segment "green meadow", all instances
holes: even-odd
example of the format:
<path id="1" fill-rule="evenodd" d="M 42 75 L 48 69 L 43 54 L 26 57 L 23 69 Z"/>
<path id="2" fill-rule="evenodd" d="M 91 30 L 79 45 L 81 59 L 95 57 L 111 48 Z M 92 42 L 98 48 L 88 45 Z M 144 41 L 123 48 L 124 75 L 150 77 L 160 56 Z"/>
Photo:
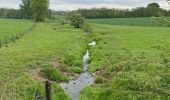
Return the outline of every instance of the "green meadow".
<path id="1" fill-rule="evenodd" d="M 96 76 L 95 82 L 90 86 L 85 87 L 81 92 L 80 96 L 80 100 L 139 100 L 168 100 L 170 95 L 170 67 L 170 28 L 166 27 L 159 27 L 151 22 L 150 18 L 116 18 L 114 19 L 88 19 L 89 22 L 93 31 L 93 34 L 88 34 L 79 29 L 74 28 L 68 24 L 62 26 L 56 23 L 58 21 L 37 23 L 36 28 L 28 34 L 24 36 L 24 38 L 20 39 L 13 43 L 9 43 L 7 47 L 0 48 L 0 99 L 5 100 L 33 100 L 36 98 L 40 98 L 37 100 L 44 100 L 45 93 L 44 92 L 44 81 L 47 79 L 53 80 L 58 82 L 53 82 L 53 100 L 70 100 L 70 98 L 59 85 L 59 82 L 69 82 L 69 75 L 76 75 L 82 72 L 82 58 L 87 48 L 90 53 L 89 72 Z M 6 36 L 8 36 L 12 33 L 18 33 L 30 27 L 34 22 L 27 20 L 22 20 L 0 19 L 0 39 L 2 39 Z M 93 40 L 96 41 L 97 45 L 90 47 L 86 45 Z"/>
<path id="2" fill-rule="evenodd" d="M 17 34 L 24 31 L 29 28 L 33 25 L 33 22 L 29 20 L 24 20 L 10 19 L 4 19 L 0 18 L 0 40 L 4 40 L 5 36 L 8 37 L 12 35 L 13 34 Z"/>
<path id="3" fill-rule="evenodd" d="M 160 25 L 158 23 L 154 22 L 152 18 L 148 17 L 143 17 L 145 18 L 114 18 L 100 19 L 88 19 L 89 22 L 103 24 L 115 25 L 119 25 L 134 26 L 144 26 L 148 27 L 152 26 L 155 27 L 159 27 Z M 164 24 L 163 26 L 165 26 Z"/>

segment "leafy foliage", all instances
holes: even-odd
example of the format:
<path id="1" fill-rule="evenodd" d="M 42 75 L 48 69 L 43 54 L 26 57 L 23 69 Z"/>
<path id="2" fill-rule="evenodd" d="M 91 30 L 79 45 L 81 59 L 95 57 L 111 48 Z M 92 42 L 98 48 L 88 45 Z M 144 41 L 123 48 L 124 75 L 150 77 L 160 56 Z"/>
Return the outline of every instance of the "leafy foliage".
<path id="1" fill-rule="evenodd" d="M 30 3 L 31 5 L 31 0 L 21 0 L 20 9 L 22 18 L 29 19 L 32 17 L 32 12 L 30 6 L 31 8 Z"/>
<path id="2" fill-rule="evenodd" d="M 69 70 L 74 73 L 78 73 L 79 74 L 83 72 L 82 68 L 78 67 L 70 67 Z"/>
<path id="3" fill-rule="evenodd" d="M 0 18 L 7 18 L 20 19 L 22 18 L 21 11 L 16 9 L 2 8 L 0 8 Z"/>
<path id="4" fill-rule="evenodd" d="M 81 28 L 84 32 L 92 34 L 90 33 L 92 33 L 92 29 L 89 23 L 85 22 L 81 27 Z"/>
<path id="5" fill-rule="evenodd" d="M 49 17 L 48 16 L 49 2 L 49 0 L 31 0 L 31 2 L 30 6 L 32 11 L 32 15 L 34 20 L 39 22 L 40 21 L 45 21 L 45 18 Z"/>
<path id="6" fill-rule="evenodd" d="M 84 18 L 80 15 L 82 14 L 76 13 L 69 13 L 67 16 L 71 23 L 71 25 L 75 27 L 76 28 L 80 28 L 84 23 Z"/>
<path id="7" fill-rule="evenodd" d="M 68 77 L 63 74 L 62 73 L 61 71 L 55 68 L 52 67 L 54 66 L 48 65 L 50 66 L 45 66 L 42 70 L 42 71 L 45 76 L 46 77 L 50 80 L 54 81 L 58 81 L 56 80 L 61 81 L 66 81 L 66 82 L 70 79 L 66 78 Z"/>
<path id="8" fill-rule="evenodd" d="M 153 22 L 157 23 L 158 24 L 160 25 L 158 26 L 164 26 L 165 25 L 169 27 L 170 27 L 170 22 L 169 18 L 164 16 L 163 14 L 159 13 L 159 16 L 157 17 L 152 17 Z"/>

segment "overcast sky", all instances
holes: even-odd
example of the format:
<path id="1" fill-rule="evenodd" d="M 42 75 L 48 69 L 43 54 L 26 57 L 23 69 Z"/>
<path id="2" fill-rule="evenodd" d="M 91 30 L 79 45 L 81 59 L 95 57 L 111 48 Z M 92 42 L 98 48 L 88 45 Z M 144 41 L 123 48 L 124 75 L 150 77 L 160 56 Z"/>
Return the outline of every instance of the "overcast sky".
<path id="1" fill-rule="evenodd" d="M 50 8 L 54 10 L 74 10 L 80 8 L 85 8 L 100 7 L 117 8 L 132 8 L 142 6 L 146 6 L 148 3 L 155 2 L 159 3 L 161 7 L 166 9 L 170 9 L 170 5 L 167 4 L 166 0 L 50 0 Z M 0 7 L 17 8 L 19 8 L 19 3 L 20 5 L 21 0 L 0 0 Z"/>

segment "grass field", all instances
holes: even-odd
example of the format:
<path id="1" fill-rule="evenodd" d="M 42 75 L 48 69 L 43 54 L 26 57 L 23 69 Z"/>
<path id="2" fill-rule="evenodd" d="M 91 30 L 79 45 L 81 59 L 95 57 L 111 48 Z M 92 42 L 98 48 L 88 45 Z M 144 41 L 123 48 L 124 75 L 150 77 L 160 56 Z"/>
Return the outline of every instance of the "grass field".
<path id="1" fill-rule="evenodd" d="M 35 29 L 29 34 L 14 43 L 10 43 L 8 47 L 4 47 L 0 48 L 0 99 L 5 100 L 32 100 L 36 98 L 40 98 L 38 100 L 44 100 L 44 80 L 46 79 L 57 80 L 57 84 L 53 84 L 53 100 L 71 100 L 64 92 L 58 84 L 58 81 L 68 81 L 70 75 L 74 74 L 77 72 L 81 72 L 82 58 L 84 53 L 87 48 L 90 50 L 90 58 L 89 71 L 97 76 L 94 84 L 85 88 L 81 93 L 80 100 L 139 100 L 168 100 L 170 95 L 170 67 L 170 33 L 169 35 L 170 28 L 166 27 L 155 27 L 144 18 L 146 23 L 143 23 L 141 20 L 132 18 L 125 21 L 113 19 L 118 25 L 107 25 L 110 19 L 102 19 L 102 23 L 98 20 L 90 20 L 93 34 L 86 35 L 81 29 L 76 29 L 68 25 L 61 26 L 57 25 L 55 21 L 51 23 L 38 23 Z M 5 27 L 0 31 L 9 33 L 13 30 L 16 32 L 20 32 L 32 23 L 31 21 L 17 20 L 11 20 L 1 19 L 5 26 L 0 25 L 0 27 Z M 87 43 L 94 40 L 97 42 L 97 45 L 92 47 L 86 47 Z M 15 29 L 4 30 L 4 28 L 8 27 L 10 23 L 16 23 Z M 133 22 L 136 25 L 132 26 L 130 22 Z M 19 24 L 21 21 L 24 25 Z M 23 26 L 21 30 L 20 25 Z M 0 38 L 4 36 L 3 34 Z"/>
<path id="2" fill-rule="evenodd" d="M 83 92 L 82 90 L 81 100 L 114 100 L 119 98 L 121 100 L 139 100 L 137 99 L 144 100 L 169 100 L 170 90 L 170 82 L 168 77 L 170 77 L 169 71 L 170 61 L 170 33 L 169 35 L 170 28 L 152 27 L 125 26 L 117 25 L 92 24 L 93 30 L 95 34 L 88 36 L 93 40 L 97 41 L 97 46 L 90 48 L 91 56 L 91 61 L 89 69 L 93 74 L 94 71 L 97 76 L 97 78 L 95 82 L 96 84 L 90 87 L 85 88 Z"/>
<path id="3" fill-rule="evenodd" d="M 29 20 L 23 20 L 9 19 L 0 19 L 0 40 L 2 40 L 6 37 L 5 36 L 9 37 L 11 34 L 16 34 L 22 32 L 27 29 L 31 27 L 33 24 L 33 22 Z"/>
<path id="4" fill-rule="evenodd" d="M 4 47 L 0 49 L 0 97 L 4 100 L 31 100 L 30 97 L 34 97 L 31 93 L 33 94 L 36 90 L 32 90 L 34 89 L 34 84 L 41 83 L 41 84 L 42 85 L 36 87 L 38 88 L 41 86 L 44 88 L 43 78 L 39 75 L 41 67 L 41 64 L 45 64 L 49 62 L 56 63 L 60 62 L 56 59 L 62 59 L 59 61 L 65 61 L 66 55 L 69 60 L 68 56 L 70 55 L 74 61 L 73 57 L 81 63 L 81 59 L 82 53 L 82 49 L 83 47 L 85 34 L 80 30 L 77 30 L 73 28 L 68 25 L 59 28 L 55 23 L 39 23 L 34 31 L 27 35 L 22 39 L 17 41 L 14 43 L 9 44 L 9 47 Z M 26 21 L 25 24 L 30 23 L 32 23 Z M 19 26 L 15 26 L 16 28 L 20 26 L 20 24 L 17 25 Z M 64 66 L 68 68 L 72 66 Z M 58 90 L 58 94 L 62 95 Z M 8 23 L 7 26 L 2 26 L 4 27 L 8 27 Z M 56 67 L 58 67 L 57 64 Z M 17 19 L 16 22 L 18 21 Z M 82 66 L 77 66 L 80 67 Z M 31 92 L 30 94 L 28 93 Z"/>
<path id="5" fill-rule="evenodd" d="M 120 25 L 135 26 L 147 26 L 145 27 L 151 26 L 155 27 L 156 26 L 160 26 L 160 25 L 154 22 L 152 22 L 152 18 L 110 18 L 106 19 L 87 19 L 87 21 L 95 23 L 103 24 L 116 25 Z"/>

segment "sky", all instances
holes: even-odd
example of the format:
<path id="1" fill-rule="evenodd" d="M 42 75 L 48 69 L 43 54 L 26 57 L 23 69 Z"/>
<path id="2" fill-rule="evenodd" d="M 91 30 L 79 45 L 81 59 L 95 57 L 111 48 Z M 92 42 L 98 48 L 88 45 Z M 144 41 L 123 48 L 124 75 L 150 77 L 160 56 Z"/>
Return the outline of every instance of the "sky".
<path id="1" fill-rule="evenodd" d="M 160 4 L 161 8 L 167 9 L 170 10 L 170 5 L 165 1 L 167 0 L 50 0 L 50 9 L 57 10 L 66 10 L 64 11 L 68 10 L 71 11 L 69 10 L 74 10 L 80 8 L 90 8 L 95 7 L 99 8 L 103 7 L 112 8 L 123 8 L 121 9 L 127 8 L 132 9 L 130 8 L 141 7 L 146 7 L 148 3 L 155 2 Z M 0 0 L 0 9 L 1 7 L 14 8 L 19 8 L 19 3 L 20 5 L 21 0 Z"/>

